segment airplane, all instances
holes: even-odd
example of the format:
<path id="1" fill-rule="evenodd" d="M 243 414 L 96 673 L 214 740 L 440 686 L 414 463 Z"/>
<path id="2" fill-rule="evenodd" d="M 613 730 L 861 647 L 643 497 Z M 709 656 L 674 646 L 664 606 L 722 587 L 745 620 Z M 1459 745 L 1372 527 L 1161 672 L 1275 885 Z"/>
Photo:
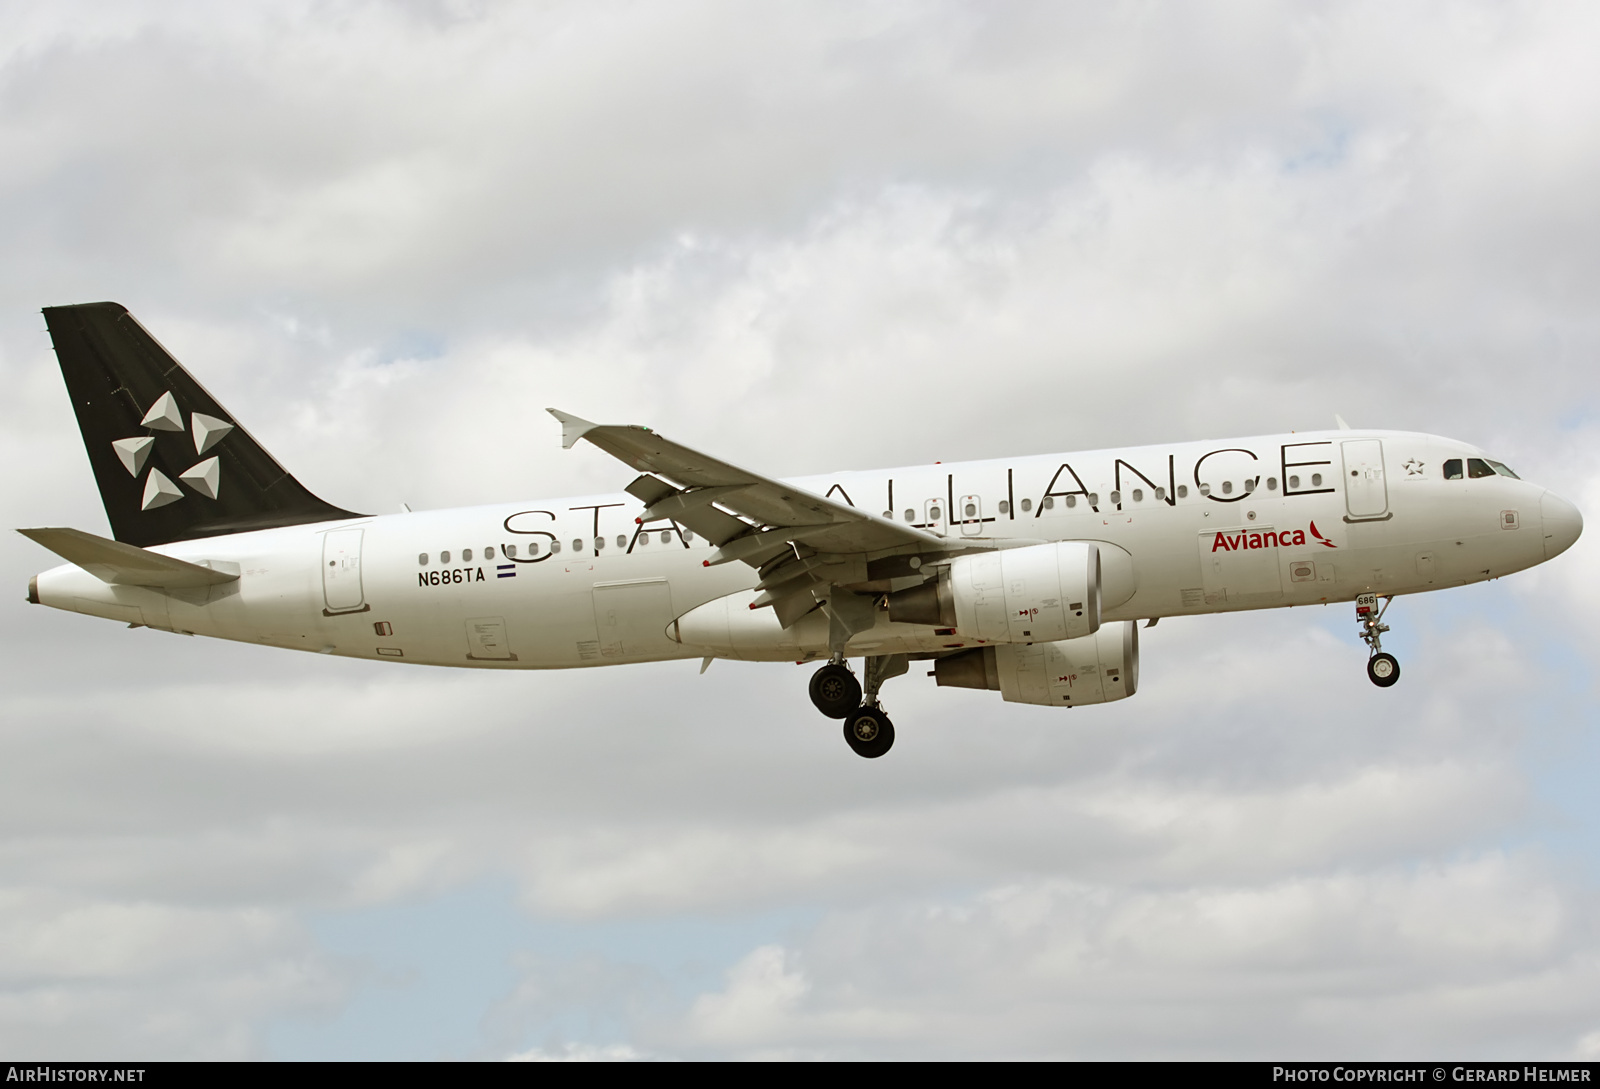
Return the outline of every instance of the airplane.
<path id="1" fill-rule="evenodd" d="M 1399 680 L 1399 664 L 1380 644 L 1393 598 L 1496 578 L 1545 562 L 1571 547 L 1583 529 L 1579 509 L 1469 444 L 1429 434 L 1340 429 L 854 472 L 791 481 L 771 479 L 676 443 L 643 426 L 599 425 L 554 408 L 565 449 L 586 441 L 638 474 L 618 493 L 375 516 L 343 510 L 309 493 L 119 303 L 101 302 L 43 309 L 110 525 L 111 538 L 65 527 L 18 530 L 68 562 L 32 578 L 27 601 L 143 627 L 379 661 L 491 669 L 551 669 L 684 659 L 816 662 L 809 697 L 860 757 L 882 757 L 896 738 L 879 689 L 921 661 L 939 685 L 997 691 L 1003 701 L 1070 708 L 1131 698 L 1139 688 L 1139 624 L 1176 616 L 1352 601 L 1372 683 L 1385 688 Z"/>

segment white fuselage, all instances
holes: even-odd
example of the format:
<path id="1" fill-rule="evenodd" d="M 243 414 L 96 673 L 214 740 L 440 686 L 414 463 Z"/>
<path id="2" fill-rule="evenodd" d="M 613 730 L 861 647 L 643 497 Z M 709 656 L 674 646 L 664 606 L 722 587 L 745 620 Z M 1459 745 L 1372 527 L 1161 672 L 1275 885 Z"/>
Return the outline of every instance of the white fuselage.
<path id="1" fill-rule="evenodd" d="M 1542 503 L 1572 508 L 1535 484 L 1502 475 L 1445 480 L 1444 462 L 1483 456 L 1482 451 L 1452 440 L 1412 433 L 1335 431 L 837 474 L 794 481 L 801 487 L 958 541 L 1098 541 L 1104 567 L 1103 614 L 1106 621 L 1344 601 L 1363 593 L 1404 594 L 1480 581 L 1534 566 L 1571 543 Z M 168 591 L 108 584 L 69 564 L 36 579 L 42 604 L 161 629 L 364 658 L 450 666 L 557 668 L 693 657 L 793 660 L 827 655 L 827 620 L 818 612 L 784 631 L 770 609 L 749 610 L 757 573 L 740 562 L 704 567 L 712 547 L 668 522 L 638 526 L 643 505 L 627 493 L 360 518 L 173 543 L 152 550 L 195 562 L 238 565 L 239 580 L 206 589 Z M 849 654 L 930 653 L 965 645 L 939 628 L 891 622 L 884 611 L 875 626 L 850 638 Z M 887 592 L 921 581 L 905 576 L 878 587 Z"/>

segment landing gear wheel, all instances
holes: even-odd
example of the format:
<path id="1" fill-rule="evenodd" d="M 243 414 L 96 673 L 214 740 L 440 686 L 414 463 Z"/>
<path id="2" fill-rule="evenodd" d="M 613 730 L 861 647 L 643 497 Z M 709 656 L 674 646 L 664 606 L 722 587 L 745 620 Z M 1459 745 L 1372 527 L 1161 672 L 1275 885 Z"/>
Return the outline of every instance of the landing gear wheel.
<path id="1" fill-rule="evenodd" d="M 870 707 L 861 707 L 845 719 L 843 732 L 846 742 L 857 755 L 870 759 L 879 757 L 887 753 L 894 743 L 895 732 L 891 721 L 881 710 Z"/>
<path id="2" fill-rule="evenodd" d="M 1398 681 L 1400 674 L 1400 668 L 1396 659 L 1388 653 L 1379 653 L 1372 656 L 1369 660 L 1367 668 L 1368 675 L 1372 683 L 1380 687 L 1390 687 Z"/>
<path id="3" fill-rule="evenodd" d="M 860 683 L 852 672 L 843 663 L 829 663 L 816 671 L 810 682 L 809 691 L 812 702 L 823 715 L 835 719 L 846 719 L 861 705 L 862 691 Z"/>

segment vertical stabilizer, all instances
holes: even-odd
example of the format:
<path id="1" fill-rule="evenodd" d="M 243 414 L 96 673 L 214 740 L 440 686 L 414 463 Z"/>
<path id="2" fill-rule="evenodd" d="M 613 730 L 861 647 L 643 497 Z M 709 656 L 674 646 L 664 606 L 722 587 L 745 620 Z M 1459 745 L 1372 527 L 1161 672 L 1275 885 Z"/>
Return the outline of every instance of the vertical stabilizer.
<path id="1" fill-rule="evenodd" d="M 357 516 L 324 502 L 303 487 L 118 303 L 103 302 L 50 308 L 43 310 L 115 540 L 142 547 L 175 541 Z"/>

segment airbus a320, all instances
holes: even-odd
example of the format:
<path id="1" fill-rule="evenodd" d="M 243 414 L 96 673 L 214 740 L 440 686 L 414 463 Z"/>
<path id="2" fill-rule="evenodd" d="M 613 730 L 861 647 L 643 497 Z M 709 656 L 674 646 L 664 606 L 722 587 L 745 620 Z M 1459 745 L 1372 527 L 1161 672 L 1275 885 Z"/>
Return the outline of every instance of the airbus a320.
<path id="1" fill-rule="evenodd" d="M 1068 708 L 1126 699 L 1139 687 L 1139 625 L 1172 616 L 1352 601 L 1372 683 L 1386 687 L 1399 680 L 1399 663 L 1382 648 L 1385 610 L 1394 597 L 1493 579 L 1545 562 L 1572 546 L 1583 529 L 1578 508 L 1467 443 L 1425 434 L 1349 429 L 910 467 L 783 481 L 743 469 L 636 426 L 598 425 L 554 408 L 566 448 L 585 441 L 621 461 L 631 475 L 620 493 L 375 516 L 330 506 L 304 488 L 118 303 L 91 303 L 43 310 L 110 524 L 110 538 L 67 527 L 19 530 L 68 562 L 30 580 L 28 601 L 143 627 L 379 661 L 492 669 L 553 669 L 680 659 L 811 662 L 810 699 L 861 757 L 883 756 L 896 736 L 880 697 L 884 682 L 924 662 L 939 685 L 996 691 L 1004 701 Z"/>

